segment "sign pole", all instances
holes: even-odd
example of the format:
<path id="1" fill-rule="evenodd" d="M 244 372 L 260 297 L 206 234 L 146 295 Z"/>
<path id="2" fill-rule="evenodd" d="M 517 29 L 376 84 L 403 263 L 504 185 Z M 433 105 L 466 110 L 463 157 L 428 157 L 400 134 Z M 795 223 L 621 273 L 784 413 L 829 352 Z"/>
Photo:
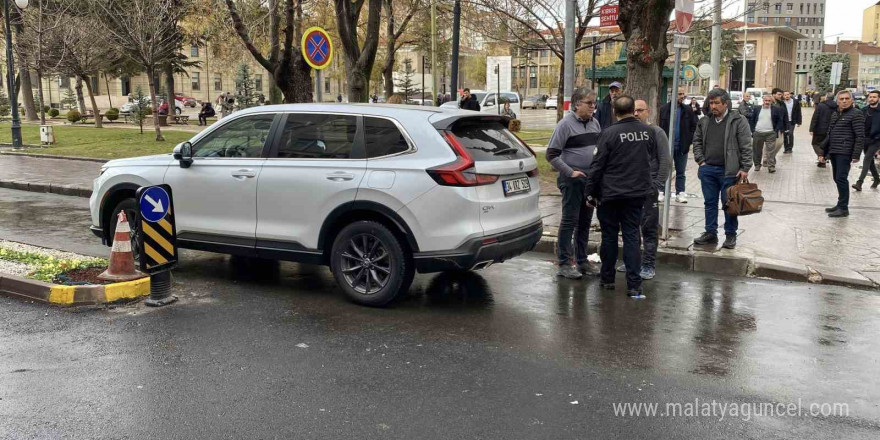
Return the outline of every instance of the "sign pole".
<path id="1" fill-rule="evenodd" d="M 322 27 L 312 27 L 307 29 L 303 34 L 301 44 L 301 49 L 305 62 L 316 71 L 315 78 L 316 82 L 315 95 L 316 102 L 321 103 L 323 100 L 323 85 L 322 70 L 328 66 L 332 60 L 333 54 L 333 45 L 329 35 Z"/>
<path id="2" fill-rule="evenodd" d="M 323 102 L 323 88 L 322 69 L 316 69 L 316 102 L 319 103 Z"/>
<path id="3" fill-rule="evenodd" d="M 178 263 L 178 252 L 176 238 L 176 225 L 173 204 L 172 192 L 169 184 L 159 185 L 139 188 L 136 193 L 139 211 L 138 220 L 138 232 L 139 262 L 141 271 L 150 274 L 150 296 L 145 302 L 146 306 L 157 307 L 165 306 L 174 302 L 178 299 L 171 294 L 172 280 L 171 271 Z"/>
<path id="4" fill-rule="evenodd" d="M 674 158 L 675 150 L 675 134 L 676 120 L 678 109 L 678 93 L 679 79 L 681 68 L 681 47 L 675 47 L 675 63 L 673 73 L 673 78 L 672 91 L 670 99 L 670 113 L 669 140 L 670 158 Z M 664 196 L 664 207 L 662 227 L 662 237 L 664 241 L 668 240 L 669 234 L 669 214 L 671 202 L 671 183 L 672 173 L 669 173 L 665 183 Z M 675 35 L 676 40 L 684 35 Z"/>

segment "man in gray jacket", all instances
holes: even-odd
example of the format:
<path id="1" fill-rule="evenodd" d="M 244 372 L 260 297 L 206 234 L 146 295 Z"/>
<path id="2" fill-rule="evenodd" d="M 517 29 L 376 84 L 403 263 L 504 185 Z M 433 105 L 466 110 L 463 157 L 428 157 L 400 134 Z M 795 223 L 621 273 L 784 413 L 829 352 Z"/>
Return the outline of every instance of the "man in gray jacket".
<path id="1" fill-rule="evenodd" d="M 748 121 L 738 113 L 729 111 L 731 100 L 725 89 L 715 89 L 710 91 L 707 97 L 710 106 L 711 114 L 699 121 L 693 143 L 694 159 L 699 164 L 698 175 L 701 182 L 704 200 L 705 218 L 705 232 L 693 242 L 697 245 L 717 244 L 718 240 L 717 234 L 718 226 L 718 199 L 725 200 L 727 189 L 738 181 L 746 179 L 752 162 L 751 133 Z M 738 227 L 738 218 L 729 216 L 725 211 L 725 223 L 724 228 L 726 237 L 723 248 L 733 249 L 736 245 L 736 235 Z"/>
<path id="2" fill-rule="evenodd" d="M 584 273 L 596 274 L 597 270 L 591 267 L 587 260 L 587 246 L 593 209 L 587 206 L 585 190 L 586 174 L 592 162 L 601 128 L 594 115 L 597 97 L 594 91 L 583 88 L 577 88 L 572 92 L 571 109 L 559 122 L 550 139 L 546 153 L 547 160 L 559 173 L 557 185 L 562 194 L 562 214 L 558 234 L 557 253 L 559 265 L 558 275 L 570 279 L 580 279 Z"/>

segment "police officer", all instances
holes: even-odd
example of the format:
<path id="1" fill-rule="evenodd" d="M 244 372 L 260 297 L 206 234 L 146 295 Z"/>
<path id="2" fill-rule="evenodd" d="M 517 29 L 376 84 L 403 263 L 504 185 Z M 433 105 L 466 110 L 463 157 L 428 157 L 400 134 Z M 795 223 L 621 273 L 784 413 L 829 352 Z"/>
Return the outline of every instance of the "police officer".
<path id="1" fill-rule="evenodd" d="M 598 140 L 597 151 L 586 177 L 585 191 L 588 205 L 598 207 L 597 213 L 602 233 L 600 256 L 602 263 L 600 275 L 602 287 L 609 290 L 615 288 L 615 265 L 618 253 L 618 233 L 622 231 L 624 244 L 623 255 L 626 271 L 627 293 L 630 297 L 643 298 L 641 283 L 640 227 L 645 199 L 653 193 L 653 182 L 651 174 L 650 151 L 655 151 L 658 147 L 653 137 L 651 128 L 634 116 L 635 103 L 632 97 L 623 94 L 613 101 L 613 108 L 617 122 L 603 131 Z"/>

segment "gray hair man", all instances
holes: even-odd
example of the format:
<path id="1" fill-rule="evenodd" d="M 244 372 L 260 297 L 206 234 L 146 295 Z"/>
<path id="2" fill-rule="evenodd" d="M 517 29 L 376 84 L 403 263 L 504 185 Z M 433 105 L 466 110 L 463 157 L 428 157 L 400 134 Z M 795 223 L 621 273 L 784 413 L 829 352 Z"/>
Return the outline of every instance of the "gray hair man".
<path id="1" fill-rule="evenodd" d="M 697 245 L 717 244 L 719 199 L 726 196 L 727 189 L 739 180 L 746 179 L 752 163 L 752 137 L 748 121 L 738 113 L 730 112 L 730 97 L 725 89 L 713 89 L 707 95 L 711 114 L 700 120 L 695 134 L 693 146 L 695 161 L 699 164 L 698 177 L 701 182 L 705 214 L 705 232 L 693 242 Z M 724 228 L 726 237 L 723 248 L 733 249 L 736 245 L 736 235 L 738 227 L 738 218 L 729 216 L 725 210 L 725 223 Z"/>
<path id="2" fill-rule="evenodd" d="M 587 260 L 587 248 L 590 226 L 594 210 L 587 206 L 585 190 L 586 173 L 592 163 L 601 127 L 594 115 L 597 97 L 594 91 L 583 88 L 576 88 L 572 93 L 571 108 L 556 126 L 549 142 L 546 154 L 547 161 L 558 171 L 557 185 L 562 194 L 562 212 L 558 234 L 557 253 L 559 266 L 558 275 L 570 279 L 580 279 L 584 272 L 595 275 L 598 271 L 591 267 Z"/>
<path id="3" fill-rule="evenodd" d="M 859 110 L 855 108 L 852 95 L 849 91 L 843 90 L 837 94 L 838 110 L 832 114 L 827 138 L 823 150 L 823 157 L 830 160 L 834 179 L 839 195 L 837 205 L 825 209 L 830 217 L 848 217 L 849 188 L 848 177 L 852 163 L 857 163 L 862 153 L 865 135 L 864 126 L 864 114 Z"/>

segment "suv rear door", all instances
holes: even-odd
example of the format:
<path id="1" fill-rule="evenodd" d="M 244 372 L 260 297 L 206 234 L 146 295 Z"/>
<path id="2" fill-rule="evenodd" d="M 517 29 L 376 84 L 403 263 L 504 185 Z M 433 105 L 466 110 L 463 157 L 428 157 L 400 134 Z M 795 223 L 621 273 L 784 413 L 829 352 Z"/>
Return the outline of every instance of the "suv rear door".
<path id="1" fill-rule="evenodd" d="M 485 234 L 490 235 L 527 225 L 534 222 L 540 218 L 538 203 L 540 188 L 537 176 L 537 160 L 530 150 L 507 129 L 503 118 L 492 118 L 479 117 L 460 119 L 451 125 L 448 130 L 461 145 L 474 161 L 474 170 L 479 175 L 497 176 L 494 182 L 476 186 L 477 194 L 480 201 L 480 220 Z"/>
<path id="2" fill-rule="evenodd" d="M 318 237 L 324 221 L 335 208 L 347 202 L 354 201 L 366 168 L 361 117 L 356 115 L 312 112 L 284 114 L 267 161 L 263 168 L 257 198 L 257 252 L 269 256 L 272 250 L 283 251 L 313 252 L 319 248 Z"/>

